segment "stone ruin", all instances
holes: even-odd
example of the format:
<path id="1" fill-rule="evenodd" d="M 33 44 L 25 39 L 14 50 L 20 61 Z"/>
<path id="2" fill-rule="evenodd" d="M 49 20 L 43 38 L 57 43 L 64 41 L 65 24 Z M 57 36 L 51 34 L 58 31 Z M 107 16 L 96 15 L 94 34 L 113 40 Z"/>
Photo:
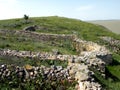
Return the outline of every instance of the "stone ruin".
<path id="1" fill-rule="evenodd" d="M 31 37 L 31 36 L 35 38 L 35 37 L 39 39 L 37 40 L 45 40 L 49 41 L 50 39 L 54 40 L 55 39 L 68 39 L 72 41 L 73 43 L 73 45 L 78 53 L 80 54 L 78 55 L 66 55 L 56 54 L 45 52 L 37 52 L 25 51 L 21 51 L 5 49 L 0 49 L 0 55 L 3 56 L 9 56 L 24 57 L 35 58 L 39 58 L 41 60 L 63 60 L 61 61 L 67 60 L 68 62 L 67 73 L 65 70 L 64 73 L 62 75 L 68 78 L 69 78 L 73 77 L 78 83 L 78 85 L 76 86 L 78 90 L 102 90 L 102 86 L 97 82 L 96 82 L 94 78 L 93 79 L 94 72 L 89 69 L 92 68 L 93 68 L 100 72 L 103 77 L 105 77 L 105 66 L 111 63 L 112 61 L 112 56 L 110 52 L 103 46 L 101 46 L 96 43 L 94 43 L 90 41 L 85 41 L 78 38 L 74 35 L 67 35 L 47 34 L 39 34 L 35 32 L 18 31 L 17 30 L 15 34 L 23 34 Z M 24 70 L 25 72 L 25 68 L 23 68 Z M 34 68 L 32 67 L 31 67 L 32 69 Z M 29 76 L 31 74 L 30 72 Z M 63 70 L 62 68 L 61 70 Z M 35 68 L 34 69 L 35 71 Z M 65 74 L 66 73 L 68 74 Z"/>
<path id="2" fill-rule="evenodd" d="M 112 50 L 112 51 L 118 54 L 120 54 L 120 40 L 117 40 L 111 37 L 100 37 L 100 39 L 101 39 L 103 43 L 107 43 L 108 46 L 106 46 Z"/>

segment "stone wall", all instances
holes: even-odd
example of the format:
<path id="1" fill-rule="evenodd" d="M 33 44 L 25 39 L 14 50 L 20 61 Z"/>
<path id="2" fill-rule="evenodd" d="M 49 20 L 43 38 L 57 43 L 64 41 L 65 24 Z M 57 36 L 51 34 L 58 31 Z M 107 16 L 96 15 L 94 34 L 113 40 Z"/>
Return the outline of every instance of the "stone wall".
<path id="1" fill-rule="evenodd" d="M 95 74 L 93 72 L 89 70 L 89 68 L 93 68 L 101 72 L 102 75 L 105 76 L 105 68 L 106 64 L 108 64 L 105 60 L 110 62 L 111 58 L 110 54 L 106 53 L 107 52 L 93 51 L 85 51 L 81 52 L 81 55 L 55 55 L 51 53 L 43 52 L 37 52 L 23 51 L 19 51 L 6 49 L 2 50 L 1 48 L 0 53 L 0 55 L 5 56 L 9 56 L 26 57 L 34 58 L 36 57 L 40 59 L 40 60 L 43 59 L 56 60 L 60 60 L 65 61 L 63 60 L 68 60 L 69 75 L 77 80 L 79 84 L 78 85 L 78 90 L 101 90 L 101 85 L 95 81 L 93 77 L 91 77 Z"/>
<path id="2" fill-rule="evenodd" d="M 27 31 L 16 31 L 16 34 L 20 35 L 18 34 L 23 35 L 24 35 L 28 37 L 33 38 L 36 40 L 43 41 L 50 41 L 53 40 L 51 41 L 62 40 L 72 40 L 72 37 L 73 35 L 57 34 L 51 34 L 39 33 Z"/>
<path id="3" fill-rule="evenodd" d="M 107 47 L 109 48 L 114 52 L 120 54 L 120 40 L 117 40 L 111 37 L 100 37 L 100 39 L 101 39 L 103 43 L 107 43 Z"/>

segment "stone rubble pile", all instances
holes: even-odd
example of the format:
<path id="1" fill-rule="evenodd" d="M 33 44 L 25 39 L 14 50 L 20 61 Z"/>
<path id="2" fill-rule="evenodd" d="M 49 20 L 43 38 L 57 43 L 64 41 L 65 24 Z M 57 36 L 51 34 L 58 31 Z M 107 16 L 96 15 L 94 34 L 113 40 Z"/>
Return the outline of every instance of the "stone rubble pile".
<path id="1" fill-rule="evenodd" d="M 111 37 L 101 37 L 101 39 L 108 42 L 113 45 L 113 44 L 116 45 L 120 45 L 120 40 L 117 40 Z"/>
<path id="2" fill-rule="evenodd" d="M 111 37 L 100 37 L 100 38 L 103 42 L 108 44 L 109 48 L 114 52 L 118 53 L 119 55 L 120 51 L 120 40 L 117 40 Z"/>
<path id="3" fill-rule="evenodd" d="M 73 40 L 73 44 L 76 49 L 80 54 L 78 58 L 74 58 L 74 63 L 70 64 L 71 66 L 72 64 L 72 68 L 70 72 L 74 75 L 75 79 L 77 79 L 79 84 L 78 86 L 78 90 L 102 90 L 102 88 L 100 84 L 96 82 L 95 81 L 93 77 L 91 77 L 95 74 L 88 68 L 94 68 L 94 69 L 99 71 L 99 73 L 100 71 L 102 76 L 105 76 L 105 67 L 106 65 L 111 63 L 112 61 L 112 56 L 110 52 L 103 46 L 101 46 L 95 43 L 87 41 L 84 41 L 77 38 L 74 38 Z"/>
<path id="4" fill-rule="evenodd" d="M 89 70 L 88 66 L 83 63 L 79 64 L 77 63 L 73 63 L 69 66 L 71 66 L 70 72 L 69 70 L 71 76 L 74 77 L 75 77 L 75 78 L 78 82 L 79 83 L 78 86 L 78 90 L 102 90 L 102 88 L 100 84 L 96 82 L 94 78 L 92 76 L 95 74 L 93 72 Z"/>
<path id="5" fill-rule="evenodd" d="M 10 80 L 14 78 L 15 77 L 19 78 L 17 79 L 22 79 L 22 81 L 25 81 L 29 79 L 35 79 L 41 76 L 41 75 L 44 76 L 44 79 L 48 79 L 49 77 L 49 80 L 62 80 L 66 79 L 70 80 L 71 78 L 71 80 L 75 78 L 72 78 L 69 74 L 69 68 L 66 68 L 66 69 L 61 66 L 54 66 L 54 65 L 49 68 L 49 67 L 42 66 L 38 67 L 34 67 L 34 66 L 27 65 L 23 67 L 16 66 L 12 65 L 0 65 L 0 80 L 9 79 L 7 80 L 11 79 Z"/>
<path id="6" fill-rule="evenodd" d="M 101 53 L 97 52 L 81 52 L 81 55 L 80 56 L 76 55 L 55 55 L 51 53 L 34 52 L 26 51 L 8 50 L 10 49 L 1 49 L 0 51 L 0 55 L 5 56 L 13 56 L 22 57 L 37 58 L 43 60 L 43 59 L 48 60 L 63 60 L 61 61 L 68 60 L 69 62 L 80 63 L 84 63 L 90 67 L 94 67 L 92 66 L 96 67 L 94 68 L 98 67 L 97 69 L 102 72 L 104 73 L 104 71 L 105 65 L 110 63 L 111 61 L 112 63 L 112 58 L 111 54 L 107 54 L 103 52 L 104 53 L 99 52 Z"/>

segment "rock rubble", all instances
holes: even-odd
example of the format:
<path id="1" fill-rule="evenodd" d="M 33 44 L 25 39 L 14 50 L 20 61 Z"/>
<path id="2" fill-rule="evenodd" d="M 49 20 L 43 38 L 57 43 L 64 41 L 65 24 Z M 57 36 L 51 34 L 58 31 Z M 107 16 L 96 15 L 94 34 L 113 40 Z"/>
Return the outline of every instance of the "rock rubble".
<path id="1" fill-rule="evenodd" d="M 44 66 L 36 67 L 28 65 L 24 66 L 24 67 L 9 65 L 0 65 L 0 80 L 9 79 L 11 79 L 17 77 L 18 79 L 22 79 L 22 81 L 25 81 L 29 79 L 34 79 L 40 77 L 40 75 L 43 75 L 44 77 L 44 79 L 48 79 L 49 77 L 49 80 L 58 80 L 71 79 L 70 75 L 69 74 L 69 70 L 67 67 L 66 69 L 61 66 L 52 66 L 49 68 Z"/>

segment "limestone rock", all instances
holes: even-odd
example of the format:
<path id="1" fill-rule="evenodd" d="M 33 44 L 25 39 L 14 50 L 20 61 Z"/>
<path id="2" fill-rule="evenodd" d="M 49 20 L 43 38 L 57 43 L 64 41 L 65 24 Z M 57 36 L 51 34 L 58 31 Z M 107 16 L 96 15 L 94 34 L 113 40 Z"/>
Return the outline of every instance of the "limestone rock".
<path id="1" fill-rule="evenodd" d="M 34 68 L 30 65 L 28 64 L 23 67 L 27 70 L 32 70 Z"/>

